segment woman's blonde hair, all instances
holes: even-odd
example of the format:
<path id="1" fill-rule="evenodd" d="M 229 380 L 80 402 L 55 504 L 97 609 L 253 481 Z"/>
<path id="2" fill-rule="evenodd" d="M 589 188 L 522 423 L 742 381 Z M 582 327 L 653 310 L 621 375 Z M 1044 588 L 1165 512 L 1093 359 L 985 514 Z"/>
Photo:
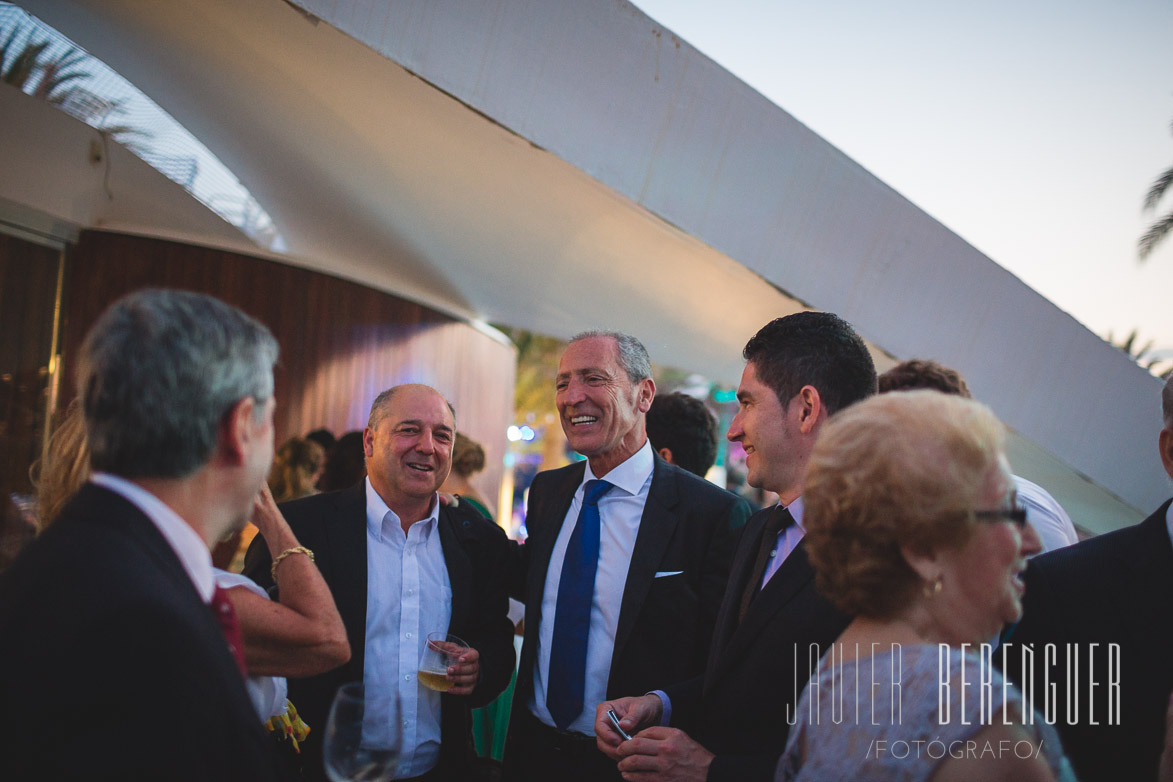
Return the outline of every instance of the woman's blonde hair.
<path id="1" fill-rule="evenodd" d="M 1004 427 L 987 407 L 971 400 L 927 390 L 881 395 L 856 404 L 829 420 L 820 434 L 810 459 L 803 496 L 807 549 L 821 591 L 844 613 L 886 619 L 908 604 L 921 582 L 904 557 L 902 547 L 923 553 L 964 545 L 974 527 L 969 512 L 975 510 L 991 473 L 997 467 L 1004 448 Z"/>
<path id="2" fill-rule="evenodd" d="M 315 479 L 325 460 L 325 452 L 318 443 L 304 438 L 294 437 L 286 441 L 277 449 L 268 479 L 269 488 L 276 502 L 282 502 L 307 496 L 315 493 Z"/>
<path id="3" fill-rule="evenodd" d="M 66 408 L 64 414 L 50 438 L 48 448 L 44 458 L 35 462 L 30 470 L 30 476 L 35 488 L 38 531 L 42 531 L 55 520 L 66 503 L 86 481 L 90 473 L 89 451 L 84 418 L 80 398 L 74 398 Z"/>

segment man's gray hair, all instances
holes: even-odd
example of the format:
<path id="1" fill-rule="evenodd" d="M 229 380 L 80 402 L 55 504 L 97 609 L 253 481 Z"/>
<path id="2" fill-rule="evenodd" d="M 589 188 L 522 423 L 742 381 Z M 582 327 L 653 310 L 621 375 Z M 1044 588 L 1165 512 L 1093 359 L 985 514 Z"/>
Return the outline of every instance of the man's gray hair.
<path id="1" fill-rule="evenodd" d="M 577 334 L 570 339 L 570 344 L 585 339 L 600 337 L 610 338 L 615 341 L 618 349 L 619 361 L 632 383 L 637 383 L 652 376 L 650 361 L 647 350 L 637 338 L 622 332 L 606 330 L 589 330 Z"/>
<path id="2" fill-rule="evenodd" d="M 1167 378 L 1162 391 L 1162 406 L 1164 427 L 1169 430 L 1173 431 L 1173 372 L 1171 372 Z"/>
<path id="3" fill-rule="evenodd" d="M 194 472 L 210 460 L 224 416 L 242 399 L 251 397 L 258 402 L 257 416 L 273 393 L 273 370 L 279 351 L 277 342 L 263 324 L 230 305 L 208 295 L 173 290 L 149 289 L 127 295 L 110 306 L 90 329 L 81 348 L 77 379 L 83 406 L 93 469 L 129 478 L 182 478 Z"/>

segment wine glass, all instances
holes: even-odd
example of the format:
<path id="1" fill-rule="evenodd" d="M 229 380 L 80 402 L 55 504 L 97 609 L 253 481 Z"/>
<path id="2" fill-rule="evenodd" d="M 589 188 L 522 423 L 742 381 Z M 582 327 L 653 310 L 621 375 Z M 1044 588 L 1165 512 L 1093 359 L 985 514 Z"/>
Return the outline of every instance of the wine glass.
<path id="1" fill-rule="evenodd" d="M 458 663 L 459 658 L 470 649 L 468 644 L 456 636 L 438 632 L 429 634 L 418 672 L 419 682 L 430 689 L 441 692 L 446 692 L 453 686 L 453 682 L 447 678 L 447 668 Z"/>
<path id="2" fill-rule="evenodd" d="M 324 763 L 327 776 L 334 782 L 379 782 L 392 779 L 395 773 L 401 749 L 400 727 L 401 723 L 398 695 L 393 693 L 388 703 L 380 704 L 378 722 L 383 735 L 376 738 L 363 733 L 364 714 L 368 707 L 364 700 L 364 690 L 362 682 L 351 682 L 341 686 L 334 698 L 326 725 L 324 739 Z"/>

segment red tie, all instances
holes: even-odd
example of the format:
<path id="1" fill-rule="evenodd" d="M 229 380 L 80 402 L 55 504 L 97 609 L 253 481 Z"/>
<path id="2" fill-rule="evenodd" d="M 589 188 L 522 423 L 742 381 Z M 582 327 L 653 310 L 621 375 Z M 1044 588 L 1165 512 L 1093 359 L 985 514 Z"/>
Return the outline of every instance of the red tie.
<path id="1" fill-rule="evenodd" d="M 229 651 L 232 653 L 243 678 L 248 676 L 243 654 L 243 641 L 238 618 L 225 590 L 217 586 L 214 590 L 210 606 L 227 642 Z"/>

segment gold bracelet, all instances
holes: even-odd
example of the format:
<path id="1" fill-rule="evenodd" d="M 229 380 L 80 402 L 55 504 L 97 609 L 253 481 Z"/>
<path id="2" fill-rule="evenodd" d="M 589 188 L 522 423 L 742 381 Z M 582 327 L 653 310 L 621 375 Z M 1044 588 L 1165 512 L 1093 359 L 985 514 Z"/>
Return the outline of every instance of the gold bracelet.
<path id="1" fill-rule="evenodd" d="M 303 546 L 297 546 L 284 551 L 275 558 L 271 565 L 271 576 L 275 582 L 277 568 L 282 561 L 290 555 L 299 554 L 305 554 L 310 560 L 312 564 L 315 560 L 313 551 Z"/>

